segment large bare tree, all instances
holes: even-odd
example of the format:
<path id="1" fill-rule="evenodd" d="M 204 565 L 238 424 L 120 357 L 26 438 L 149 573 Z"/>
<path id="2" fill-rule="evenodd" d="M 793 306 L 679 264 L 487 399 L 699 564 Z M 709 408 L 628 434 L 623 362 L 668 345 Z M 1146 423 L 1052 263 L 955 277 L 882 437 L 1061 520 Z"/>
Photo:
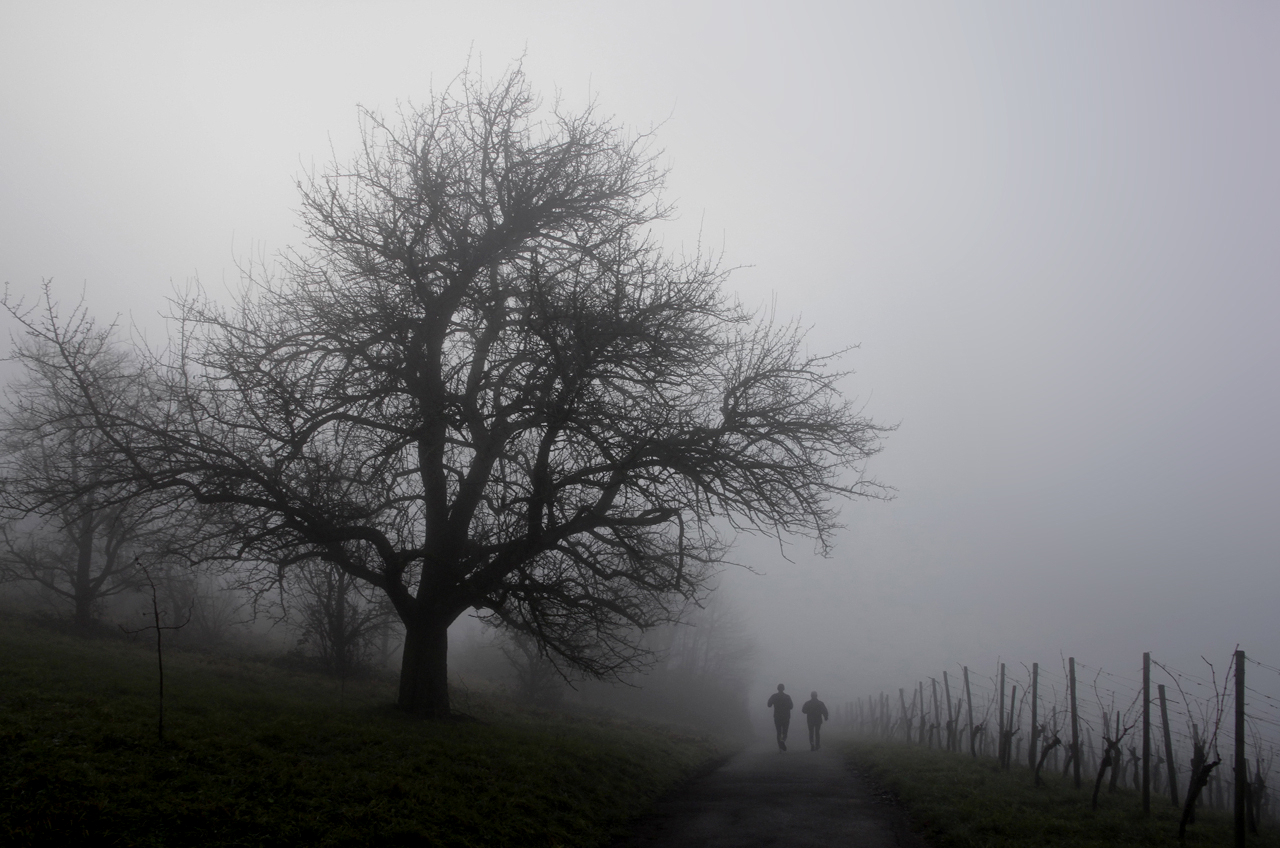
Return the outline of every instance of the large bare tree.
<path id="1" fill-rule="evenodd" d="M 407 630 L 398 702 L 408 711 L 448 716 L 447 634 L 450 623 L 469 608 L 537 641 L 550 655 L 590 675 L 607 675 L 644 661 L 632 634 L 675 617 L 688 599 L 700 597 L 733 532 L 801 533 L 828 547 L 841 498 L 880 494 L 862 475 L 862 463 L 877 449 L 880 430 L 841 397 L 838 356 L 808 354 L 799 328 L 753 317 L 722 291 L 725 272 L 704 257 L 676 258 L 661 249 L 650 228 L 669 212 L 659 195 L 665 178 L 644 135 L 631 135 L 594 111 L 540 107 L 518 68 L 490 85 L 469 72 L 425 106 L 392 121 L 364 112 L 361 154 L 300 182 L 306 248 L 286 255 L 277 274 L 257 276 L 231 307 L 195 295 L 178 304 L 179 331 L 155 364 L 161 390 L 129 415 L 102 410 L 97 420 L 137 479 L 217 506 L 243 557 L 280 566 L 320 559 L 385 592 Z"/>

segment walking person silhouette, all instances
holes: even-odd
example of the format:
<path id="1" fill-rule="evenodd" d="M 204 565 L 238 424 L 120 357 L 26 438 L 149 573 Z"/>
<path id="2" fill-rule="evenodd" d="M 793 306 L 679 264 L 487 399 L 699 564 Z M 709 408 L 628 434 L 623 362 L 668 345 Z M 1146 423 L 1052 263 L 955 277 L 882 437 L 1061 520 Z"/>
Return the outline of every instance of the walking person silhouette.
<path id="1" fill-rule="evenodd" d="M 802 705 L 802 713 L 806 715 L 807 721 L 809 740 L 812 752 L 820 749 L 820 731 L 823 721 L 829 718 L 828 710 L 824 703 L 818 699 L 817 691 L 812 691 L 811 699 Z"/>
<path id="2" fill-rule="evenodd" d="M 777 687 L 777 691 L 768 698 L 767 707 L 774 709 L 774 720 L 777 737 L 777 741 L 780 751 L 786 751 L 786 740 L 788 732 L 791 711 L 794 705 L 790 696 L 786 694 L 784 685 L 780 683 Z"/>

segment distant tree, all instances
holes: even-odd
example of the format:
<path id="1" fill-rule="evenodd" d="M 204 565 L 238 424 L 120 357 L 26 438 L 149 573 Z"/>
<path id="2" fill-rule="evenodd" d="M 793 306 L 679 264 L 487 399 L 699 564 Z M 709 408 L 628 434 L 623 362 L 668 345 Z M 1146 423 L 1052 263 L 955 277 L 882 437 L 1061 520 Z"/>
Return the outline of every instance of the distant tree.
<path id="1" fill-rule="evenodd" d="M 500 646 L 501 650 L 514 673 L 516 697 L 526 702 L 540 707 L 550 707 L 559 703 L 563 697 L 568 684 L 563 674 L 533 638 L 521 632 L 510 633 Z"/>
<path id="2" fill-rule="evenodd" d="M 97 328 L 80 306 L 63 318 L 46 282 L 39 305 L 28 308 L 4 295 L 3 306 L 22 322 L 25 332 L 16 337 L 9 359 L 20 367 L 19 376 L 4 389 L 0 420 L 0 577 L 34 584 L 69 604 L 76 629 L 88 630 L 100 601 L 137 586 L 137 556 L 171 548 L 174 516 L 164 498 L 136 485 L 121 484 L 110 468 L 115 447 L 94 425 L 84 387 L 109 413 L 122 405 L 133 405 L 138 385 L 128 352 L 113 340 L 111 328 Z"/>
<path id="3" fill-rule="evenodd" d="M 147 570 L 156 586 L 163 612 L 169 621 L 189 620 L 185 627 L 167 637 L 180 644 L 212 647 L 222 643 L 231 636 L 247 605 L 244 595 L 236 590 L 233 574 L 218 573 L 209 562 L 196 566 L 186 557 L 161 557 Z"/>
<path id="4" fill-rule="evenodd" d="M 446 655 L 449 624 L 470 607 L 537 642 L 547 654 L 590 676 L 634 669 L 648 657 L 633 635 L 677 616 L 688 600 L 700 597 L 728 542 L 717 529 L 808 534 L 824 552 L 837 525 L 837 499 L 881 494 L 861 473 L 882 432 L 841 397 L 838 356 L 809 354 L 800 329 L 751 316 L 721 291 L 726 272 L 701 257 L 677 260 L 661 250 L 650 228 L 670 211 L 659 198 L 664 179 L 644 136 L 631 137 L 593 111 L 541 110 L 518 68 L 488 87 L 471 73 L 395 125 L 366 111 L 361 154 L 300 185 L 308 251 L 284 256 L 280 275 L 259 275 L 231 308 L 194 295 L 178 306 L 178 334 L 153 362 L 160 388 L 156 397 L 129 410 L 93 405 L 94 423 L 112 438 L 134 481 L 217 505 L 244 558 L 284 566 L 321 559 L 385 593 L 406 628 L 398 704 L 436 718 L 450 715 Z"/>
<path id="5" fill-rule="evenodd" d="M 705 605 L 691 605 L 681 617 L 681 622 L 668 628 L 670 639 L 664 652 L 666 666 L 688 678 L 728 690 L 741 690 L 749 682 L 750 666 L 757 653 L 757 646 L 739 612 L 732 607 L 721 592 L 716 592 Z"/>
<path id="6" fill-rule="evenodd" d="M 292 617 L 301 631 L 303 638 L 313 649 L 325 671 L 345 679 L 368 665 L 382 633 L 389 625 L 394 613 L 382 597 L 369 597 L 358 582 L 349 574 L 331 563 L 319 560 L 295 566 L 289 578 L 294 598 Z"/>

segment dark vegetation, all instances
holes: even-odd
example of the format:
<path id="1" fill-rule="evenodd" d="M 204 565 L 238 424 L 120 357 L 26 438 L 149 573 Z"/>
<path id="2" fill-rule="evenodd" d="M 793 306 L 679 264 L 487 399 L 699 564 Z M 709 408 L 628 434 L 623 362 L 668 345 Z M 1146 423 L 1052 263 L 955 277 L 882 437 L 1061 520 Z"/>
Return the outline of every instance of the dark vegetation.
<path id="1" fill-rule="evenodd" d="M 1153 804 L 1150 817 L 1143 817 L 1139 792 L 1124 788 L 1101 794 L 1094 809 L 1090 787 L 1075 789 L 1070 776 L 1046 772 L 1039 787 L 1034 784 L 1030 768 L 1016 761 L 1007 771 L 996 760 L 959 755 L 935 748 L 858 737 L 844 742 L 851 765 L 877 785 L 885 802 L 900 804 L 917 830 L 939 848 L 1012 848 L 1016 846 L 1047 845 L 1086 848 L 1121 845 L 1150 846 L 1228 846 L 1234 844 L 1233 822 L 1229 813 L 1200 810 L 1196 824 L 1180 843 L 1177 836 L 1182 811 L 1167 802 Z M 1265 831 L 1248 837 L 1249 846 L 1280 846 L 1280 833 Z"/>
<path id="2" fill-rule="evenodd" d="M 345 684 L 317 674 L 291 671 L 269 661 L 185 651 L 166 651 L 166 744 L 156 744 L 155 651 L 150 639 L 102 638 L 92 641 L 6 614 L 0 622 L 0 844 L 189 845 L 301 845 L 584 846 L 605 844 L 657 797 L 718 756 L 724 745 L 698 733 L 662 728 L 604 713 L 532 711 L 496 696 L 460 695 L 475 720 L 426 724 L 392 708 L 395 680 L 379 676 Z"/>

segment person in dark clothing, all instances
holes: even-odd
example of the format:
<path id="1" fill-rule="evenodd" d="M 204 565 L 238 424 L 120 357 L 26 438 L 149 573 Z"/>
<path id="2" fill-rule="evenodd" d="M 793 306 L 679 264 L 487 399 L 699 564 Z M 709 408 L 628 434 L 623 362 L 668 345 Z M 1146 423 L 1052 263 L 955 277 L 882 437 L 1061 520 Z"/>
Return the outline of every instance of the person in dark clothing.
<path id="1" fill-rule="evenodd" d="M 776 730 L 778 747 L 780 751 L 786 751 L 786 741 L 793 702 L 790 696 L 785 693 L 783 684 L 778 684 L 777 691 L 768 699 L 767 706 L 774 710 L 774 721 Z"/>
<path id="2" fill-rule="evenodd" d="M 828 710 L 824 703 L 818 699 L 817 692 L 813 691 L 811 695 L 811 699 L 802 705 L 802 712 L 806 715 L 811 752 L 820 749 L 820 729 L 823 721 L 829 718 Z"/>

